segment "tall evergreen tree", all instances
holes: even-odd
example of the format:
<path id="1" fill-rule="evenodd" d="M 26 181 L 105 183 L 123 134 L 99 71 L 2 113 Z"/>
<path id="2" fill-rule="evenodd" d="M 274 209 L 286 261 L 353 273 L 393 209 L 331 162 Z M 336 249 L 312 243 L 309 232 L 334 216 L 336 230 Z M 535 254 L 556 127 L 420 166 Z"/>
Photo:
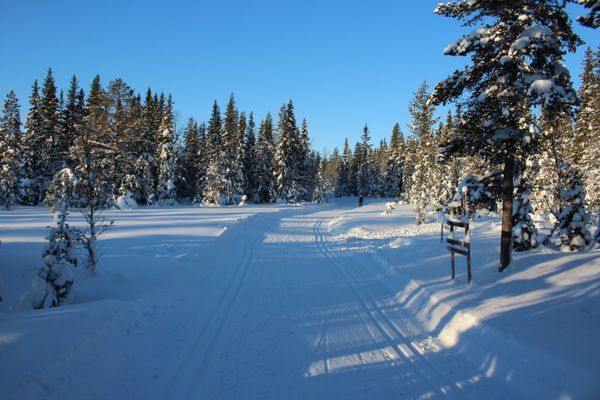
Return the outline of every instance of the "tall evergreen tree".
<path id="1" fill-rule="evenodd" d="M 530 107 L 538 105 L 555 113 L 572 107 L 576 101 L 576 94 L 571 84 L 569 72 L 562 63 L 564 51 L 573 51 L 581 41 L 572 30 L 564 1 L 550 0 L 542 2 L 531 0 L 508 1 L 484 0 L 475 1 L 459 0 L 438 5 L 436 13 L 463 21 L 470 26 L 478 24 L 484 25 L 446 48 L 444 54 L 454 56 L 471 56 L 472 64 L 454 73 L 436 86 L 432 99 L 435 104 L 445 103 L 456 99 L 466 91 L 469 95 L 465 105 L 464 123 L 461 127 L 462 136 L 447 148 L 448 153 L 478 154 L 504 166 L 502 191 L 503 209 L 500 264 L 501 272 L 509 265 L 511 258 L 515 159 L 525 159 L 532 138 L 528 118 Z"/>
<path id="2" fill-rule="evenodd" d="M 0 203 L 3 208 L 10 209 L 15 203 L 17 196 L 19 184 L 19 163 L 20 151 L 19 146 L 21 138 L 21 134 L 20 107 L 15 93 L 11 90 L 7 94 L 0 119 Z"/>
<path id="3" fill-rule="evenodd" d="M 403 190 L 403 186 L 402 173 L 404 161 L 404 137 L 402 132 L 398 123 L 396 123 L 393 128 L 387 155 L 386 186 L 385 192 L 386 196 L 398 198 L 402 196 Z"/>
<path id="4" fill-rule="evenodd" d="M 64 158 L 66 155 L 61 152 L 60 145 L 60 119 L 59 102 L 56 91 L 56 87 L 54 77 L 51 69 L 49 69 L 42 88 L 42 95 L 40 105 L 40 131 L 45 143 L 45 148 L 43 153 L 37 156 L 42 157 L 43 168 L 38 172 L 41 176 L 44 193 L 55 172 L 61 169 Z"/>
<path id="5" fill-rule="evenodd" d="M 21 163 L 20 165 L 21 177 L 19 185 L 19 200 L 22 204 L 29 205 L 36 205 L 43 199 L 43 185 L 42 170 L 47 167 L 44 161 L 46 149 L 45 140 L 42 134 L 42 118 L 40 112 L 41 102 L 37 80 L 33 84 L 31 95 L 29 99 L 29 109 L 25 124 L 25 131 L 22 137 L 20 148 L 21 148 Z"/>
<path id="6" fill-rule="evenodd" d="M 157 197 L 158 203 L 161 205 L 173 206 L 176 202 L 176 180 L 174 146 L 174 126 L 172 106 L 172 97 L 169 95 L 164 112 L 163 120 L 159 128 L 157 141 L 160 151 L 158 158 L 158 174 Z"/>
<path id="7" fill-rule="evenodd" d="M 69 166 L 73 166 L 76 162 L 69 153 L 69 150 L 73 144 L 76 134 L 78 128 L 82 123 L 84 115 L 84 93 L 79 87 L 78 81 L 75 75 L 73 75 L 70 84 L 65 105 L 62 111 L 61 126 L 57 147 L 60 154 L 60 158 L 66 161 Z"/>
<path id="8" fill-rule="evenodd" d="M 256 177 L 254 164 L 258 156 L 257 152 L 256 143 L 255 125 L 253 113 L 251 112 L 248 119 L 244 135 L 243 169 L 244 173 L 244 193 L 254 202 L 254 192 L 256 188 L 257 177 Z"/>
<path id="9" fill-rule="evenodd" d="M 279 139 L 274 168 L 277 196 L 279 200 L 291 203 L 296 203 L 302 200 L 305 194 L 301 185 L 301 175 L 299 169 L 300 140 L 299 133 L 294 113 L 294 107 L 291 99 L 287 105 L 283 105 L 280 112 L 280 117 L 278 125 Z"/>
<path id="10" fill-rule="evenodd" d="M 277 196 L 273 173 L 276 147 L 273 131 L 273 121 L 269 112 L 265 119 L 261 122 L 257 144 L 256 157 L 254 171 L 254 175 L 256 178 L 256 183 L 255 190 L 253 194 L 253 201 L 257 203 L 271 203 L 275 201 Z"/>
<path id="11" fill-rule="evenodd" d="M 353 166 L 353 154 L 346 137 L 344 144 L 341 160 L 340 170 L 336 186 L 336 196 L 340 197 L 343 196 L 347 196 L 355 194 L 355 188 L 356 186 L 352 176 Z"/>
<path id="12" fill-rule="evenodd" d="M 600 210 L 600 168 L 598 168 L 598 160 L 600 160 L 600 142 L 596 136 L 600 130 L 600 50 L 595 52 L 588 48 L 585 55 L 583 71 L 581 75 L 582 83 L 579 92 L 581 104 L 577 114 L 574 155 L 576 155 L 576 159 L 572 160 L 578 169 L 582 172 L 588 206 L 593 210 Z"/>
<path id="13" fill-rule="evenodd" d="M 224 154 L 222 135 L 222 129 L 220 111 L 219 106 L 215 100 L 213 107 L 212 114 L 208 125 L 207 134 L 207 164 L 204 182 L 202 189 L 202 198 L 204 204 L 219 206 L 227 204 L 227 200 L 225 176 Z"/>

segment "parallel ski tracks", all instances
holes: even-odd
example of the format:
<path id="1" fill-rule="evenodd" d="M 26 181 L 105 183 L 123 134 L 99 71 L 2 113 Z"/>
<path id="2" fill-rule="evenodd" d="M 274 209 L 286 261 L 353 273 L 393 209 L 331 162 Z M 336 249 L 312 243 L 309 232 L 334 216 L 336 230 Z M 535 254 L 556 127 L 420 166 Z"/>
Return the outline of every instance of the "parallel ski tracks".
<path id="1" fill-rule="evenodd" d="M 459 394 L 460 388 L 454 383 L 450 382 L 423 357 L 397 325 L 389 318 L 370 292 L 345 263 L 336 256 L 328 247 L 321 229 L 324 219 L 320 218 L 313 227 L 316 243 L 321 253 L 332 261 L 335 268 L 344 279 L 354 294 L 364 314 L 399 359 L 403 359 L 416 375 L 426 383 L 436 395 L 442 398 L 463 398 L 464 393 Z"/>
<path id="2" fill-rule="evenodd" d="M 228 281 L 224 290 L 215 305 L 199 328 L 195 338 L 181 363 L 177 366 L 173 375 L 160 398 L 166 399 L 181 398 L 181 399 L 192 398 L 196 391 L 204 381 L 205 374 L 209 367 L 225 324 L 243 288 L 254 254 L 257 242 L 275 225 L 278 220 L 276 216 L 267 215 L 268 222 L 258 229 L 244 245 L 241 258 L 234 272 Z"/>

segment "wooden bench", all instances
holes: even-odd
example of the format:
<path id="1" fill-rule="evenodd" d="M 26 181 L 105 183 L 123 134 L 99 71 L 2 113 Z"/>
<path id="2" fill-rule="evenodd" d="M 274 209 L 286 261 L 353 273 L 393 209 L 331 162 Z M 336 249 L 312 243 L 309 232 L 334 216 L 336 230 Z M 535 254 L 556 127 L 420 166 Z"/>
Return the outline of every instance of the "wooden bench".
<path id="1" fill-rule="evenodd" d="M 469 285 L 472 279 L 471 268 L 471 253 L 470 240 L 458 240 L 447 236 L 447 243 L 450 245 L 446 247 L 451 253 L 451 278 L 455 280 L 455 253 L 466 256 L 467 260 L 467 265 L 468 283 Z M 469 223 L 449 220 L 445 222 L 450 226 L 450 237 L 456 228 L 463 228 L 465 231 L 465 239 L 469 237 Z"/>

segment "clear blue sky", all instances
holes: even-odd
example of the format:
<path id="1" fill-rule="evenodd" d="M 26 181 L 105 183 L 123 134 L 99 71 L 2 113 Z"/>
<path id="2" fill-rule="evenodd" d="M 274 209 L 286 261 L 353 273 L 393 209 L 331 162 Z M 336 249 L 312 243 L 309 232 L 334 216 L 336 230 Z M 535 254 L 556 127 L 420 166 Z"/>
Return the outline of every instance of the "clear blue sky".
<path id="1" fill-rule="evenodd" d="M 235 93 L 239 110 L 252 111 L 260 119 L 270 110 L 276 118 L 280 106 L 290 98 L 295 102 L 298 118 L 307 117 L 314 148 L 320 150 L 342 145 L 344 137 L 357 141 L 365 122 L 369 124 L 374 142 L 389 135 L 394 122 L 399 121 L 406 135 L 406 125 L 410 120 L 407 109 L 413 91 L 425 80 L 433 84 L 464 64 L 464 60 L 442 56 L 442 49 L 465 31 L 456 21 L 432 14 L 438 1 L 361 0 L 233 1 L 157 1 L 5 0 L 0 15 L 0 96 L 4 97 L 8 90 L 15 89 L 24 113 L 33 79 L 43 80 L 48 67 L 52 67 L 59 87 L 66 90 L 71 75 L 76 74 L 87 93 L 92 77 L 98 72 L 104 84 L 119 76 L 142 94 L 149 85 L 153 90 L 173 93 L 180 127 L 191 115 L 199 120 L 207 120 L 215 98 L 223 108 L 230 93 Z M 575 54 L 566 61 L 578 86 L 583 47 Z M 575 24 L 577 32 L 594 48 L 598 47 L 599 33 Z M 582 14 L 582 7 L 572 6 L 573 16 Z"/>

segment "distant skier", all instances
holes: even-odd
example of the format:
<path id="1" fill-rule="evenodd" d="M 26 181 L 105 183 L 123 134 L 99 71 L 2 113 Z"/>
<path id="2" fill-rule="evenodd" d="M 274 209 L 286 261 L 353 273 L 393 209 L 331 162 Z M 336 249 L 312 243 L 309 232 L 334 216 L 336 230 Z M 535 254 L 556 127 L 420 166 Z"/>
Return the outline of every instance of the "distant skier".
<path id="1" fill-rule="evenodd" d="M 359 195 L 358 199 L 359 203 L 359 207 L 362 207 L 363 205 L 363 195 Z"/>

